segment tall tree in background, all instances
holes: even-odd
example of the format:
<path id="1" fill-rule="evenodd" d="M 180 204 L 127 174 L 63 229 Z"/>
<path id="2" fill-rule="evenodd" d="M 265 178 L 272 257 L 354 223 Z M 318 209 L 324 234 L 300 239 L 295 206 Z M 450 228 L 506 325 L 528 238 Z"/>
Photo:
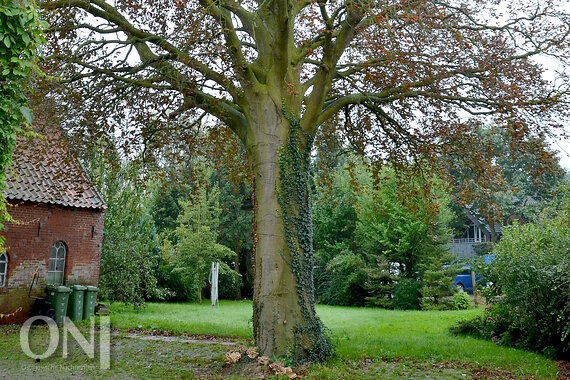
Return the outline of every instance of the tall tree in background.
<path id="1" fill-rule="evenodd" d="M 75 92 L 72 99 L 86 99 L 80 108 L 88 137 L 111 128 L 114 122 L 122 128 L 125 142 L 141 137 L 145 147 L 169 139 L 178 139 L 197 119 L 231 128 L 244 145 L 254 175 L 255 265 L 256 275 L 253 312 L 255 341 L 263 355 L 284 355 L 291 352 L 297 361 L 323 361 L 332 351 L 314 307 L 312 222 L 308 182 L 309 159 L 315 133 L 325 123 L 341 129 L 349 141 L 378 160 L 406 162 L 417 157 L 431 158 L 442 150 L 443 141 L 449 151 L 472 127 L 461 122 L 460 113 L 494 115 L 498 126 L 527 136 L 557 123 L 559 112 L 568 112 L 560 103 L 567 100 L 567 88 L 555 87 L 541 79 L 542 68 L 530 58 L 543 52 L 567 61 L 569 22 L 553 0 L 530 5 L 523 1 L 500 3 L 482 0 L 464 4 L 446 1 L 292 0 L 200 0 L 196 1 L 174 0 L 48 0 L 41 2 L 54 28 L 50 40 L 51 69 L 58 72 L 62 82 Z"/>
<path id="2" fill-rule="evenodd" d="M 94 183 L 107 203 L 102 247 L 99 285 L 103 298 L 112 301 L 119 301 L 139 307 L 143 306 L 148 298 L 162 299 L 165 292 L 157 287 L 156 272 L 160 255 L 160 244 L 151 211 L 154 200 L 152 192 L 154 185 L 143 178 L 142 170 L 134 163 L 124 162 L 120 158 L 113 141 L 98 141 L 92 150 L 84 153 L 84 163 Z"/>
<path id="3" fill-rule="evenodd" d="M 386 166 L 379 172 L 374 184 L 371 169 L 357 157 L 346 157 L 347 161 L 334 168 L 333 183 L 320 185 L 322 176 L 332 176 L 321 172 L 315 181 L 314 206 L 316 263 L 315 284 L 320 302 L 328 304 L 393 307 L 391 296 L 397 282 L 406 279 L 425 286 L 422 293 L 425 297 L 444 296 L 446 289 L 449 294 L 456 269 L 452 264 L 456 256 L 450 253 L 446 245 L 451 239 L 449 224 L 455 216 L 449 207 L 450 197 L 443 183 L 437 177 L 405 176 Z"/>
<path id="4" fill-rule="evenodd" d="M 197 194 L 187 201 L 180 201 L 182 211 L 178 217 L 178 224 L 174 233 L 176 237 L 176 243 L 169 253 L 169 261 L 173 264 L 172 272 L 179 273 L 187 291 L 193 290 L 198 301 L 202 302 L 202 291 L 206 286 L 212 262 L 221 262 L 220 273 L 224 278 L 230 274 L 232 288 L 239 292 L 239 275 L 229 268 L 227 262 L 235 258 L 235 252 L 229 248 L 217 242 L 219 231 L 220 218 L 222 211 L 219 204 L 220 192 L 217 186 L 208 189 L 204 187 L 199 188 Z M 221 292 L 228 291 L 221 286 Z"/>

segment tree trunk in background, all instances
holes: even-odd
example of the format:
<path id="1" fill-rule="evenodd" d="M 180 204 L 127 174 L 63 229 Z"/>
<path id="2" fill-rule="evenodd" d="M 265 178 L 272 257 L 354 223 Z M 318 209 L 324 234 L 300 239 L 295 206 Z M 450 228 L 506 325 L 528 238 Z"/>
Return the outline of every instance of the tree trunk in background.
<path id="1" fill-rule="evenodd" d="M 495 224 L 494 220 L 490 219 L 488 220 L 488 224 L 490 228 L 491 241 L 493 244 L 497 242 L 497 238 L 495 230 Z"/>
<path id="2" fill-rule="evenodd" d="M 247 148 L 254 175 L 254 229 L 254 244 L 255 278 L 253 303 L 254 337 L 262 355 L 279 356 L 292 355 L 296 362 L 322 361 L 329 357 L 332 347 L 324 335 L 322 323 L 316 315 L 314 306 L 312 226 L 309 188 L 308 183 L 309 155 L 313 139 L 303 135 L 296 121 L 288 119 L 273 102 L 269 101 L 259 107 L 252 122 L 255 127 L 247 140 Z"/>

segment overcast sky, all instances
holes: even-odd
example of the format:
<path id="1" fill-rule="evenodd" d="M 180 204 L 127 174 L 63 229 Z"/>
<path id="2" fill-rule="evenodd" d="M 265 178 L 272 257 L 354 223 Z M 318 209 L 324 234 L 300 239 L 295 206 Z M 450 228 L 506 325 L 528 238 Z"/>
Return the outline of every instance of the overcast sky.
<path id="1" fill-rule="evenodd" d="M 553 142 L 552 146 L 555 150 L 559 151 L 559 156 L 561 159 L 560 163 L 566 170 L 570 172 L 570 142 L 567 140 L 559 140 L 561 141 L 557 141 Z"/>

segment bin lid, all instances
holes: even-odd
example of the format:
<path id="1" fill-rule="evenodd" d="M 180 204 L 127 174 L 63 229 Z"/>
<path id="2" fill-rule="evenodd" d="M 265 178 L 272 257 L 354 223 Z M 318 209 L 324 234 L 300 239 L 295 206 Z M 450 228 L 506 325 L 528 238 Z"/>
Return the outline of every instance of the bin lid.
<path id="1" fill-rule="evenodd" d="M 82 285 L 73 285 L 69 287 L 73 290 L 83 291 L 87 289 L 87 287 Z"/>
<path id="2" fill-rule="evenodd" d="M 48 285 L 47 290 L 51 292 L 62 293 L 70 293 L 72 290 L 70 288 L 63 286 Z"/>
<path id="3" fill-rule="evenodd" d="M 93 286 L 86 286 L 87 291 L 96 292 L 100 291 L 99 290 L 97 287 Z"/>

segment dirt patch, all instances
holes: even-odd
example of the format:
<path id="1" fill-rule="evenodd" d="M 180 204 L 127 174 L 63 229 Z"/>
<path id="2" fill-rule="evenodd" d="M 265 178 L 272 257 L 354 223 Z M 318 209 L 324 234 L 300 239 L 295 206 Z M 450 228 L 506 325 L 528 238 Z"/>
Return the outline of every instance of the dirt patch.
<path id="1" fill-rule="evenodd" d="M 234 364 L 225 364 L 219 374 L 221 378 L 228 378 L 237 377 L 245 379 L 264 379 L 271 375 L 267 367 L 265 367 L 258 365 L 257 361 L 248 358 L 238 362 Z"/>
<path id="2" fill-rule="evenodd" d="M 227 346 L 234 346 L 239 343 L 213 337 L 193 336 L 194 337 L 184 336 L 164 335 L 152 334 L 128 333 L 121 336 L 129 338 L 147 340 L 151 341 L 174 342 L 186 343 L 205 344 L 215 344 Z M 117 336 L 118 334 L 114 334 Z"/>
<path id="3" fill-rule="evenodd" d="M 557 364 L 559 373 L 558 374 L 558 379 L 561 380 L 570 380 L 570 361 L 558 361 Z"/>
<path id="4" fill-rule="evenodd" d="M 260 379 L 273 378 L 275 377 L 285 379 L 300 379 L 307 371 L 305 367 L 293 368 L 284 366 L 281 362 L 269 362 L 265 363 L 259 360 L 261 358 L 253 359 L 247 356 L 243 356 L 237 363 L 226 363 L 218 374 L 220 378 Z"/>

